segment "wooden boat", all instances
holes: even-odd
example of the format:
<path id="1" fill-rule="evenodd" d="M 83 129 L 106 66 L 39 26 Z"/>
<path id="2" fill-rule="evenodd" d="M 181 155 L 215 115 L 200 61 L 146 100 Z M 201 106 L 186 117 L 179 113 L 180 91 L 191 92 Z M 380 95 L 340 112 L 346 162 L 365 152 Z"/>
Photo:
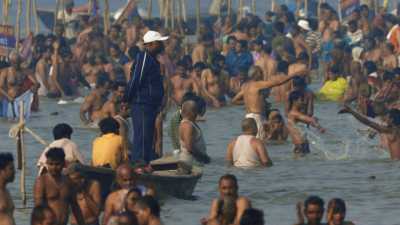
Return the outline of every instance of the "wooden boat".
<path id="1" fill-rule="evenodd" d="M 190 174 L 179 174 L 177 168 L 180 166 L 175 162 L 159 164 L 158 162 L 152 164 L 153 169 L 156 169 L 151 173 L 145 174 L 135 174 L 136 178 L 138 184 L 154 187 L 158 196 L 162 198 L 165 198 L 170 196 L 182 199 L 193 199 L 193 193 L 197 183 L 202 175 L 202 170 L 198 167 L 192 167 Z M 91 179 L 97 180 L 100 182 L 103 194 L 104 197 L 111 191 L 115 178 L 115 171 L 109 168 L 96 167 L 81 165 L 79 169 L 83 175 Z"/>

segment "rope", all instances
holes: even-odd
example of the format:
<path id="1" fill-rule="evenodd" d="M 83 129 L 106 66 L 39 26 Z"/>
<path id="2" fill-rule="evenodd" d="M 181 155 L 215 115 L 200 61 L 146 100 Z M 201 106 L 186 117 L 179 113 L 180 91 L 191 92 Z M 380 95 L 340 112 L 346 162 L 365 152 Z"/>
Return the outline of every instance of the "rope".
<path id="1" fill-rule="evenodd" d="M 9 137 L 12 138 L 17 139 L 18 137 L 18 133 L 21 131 L 25 131 L 32 135 L 33 138 L 41 144 L 45 146 L 48 146 L 48 143 L 42 138 L 33 131 L 27 127 L 25 127 L 25 123 L 18 123 L 18 124 L 11 126 L 10 130 L 9 131 Z"/>

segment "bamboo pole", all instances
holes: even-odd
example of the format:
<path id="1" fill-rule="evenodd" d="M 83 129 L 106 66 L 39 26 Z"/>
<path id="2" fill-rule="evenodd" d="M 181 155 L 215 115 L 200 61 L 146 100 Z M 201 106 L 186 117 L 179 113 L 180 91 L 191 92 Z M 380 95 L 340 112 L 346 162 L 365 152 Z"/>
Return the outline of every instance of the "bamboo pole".
<path id="1" fill-rule="evenodd" d="M 271 3 L 271 11 L 274 12 L 275 10 L 275 0 L 272 0 Z"/>
<path id="2" fill-rule="evenodd" d="M 341 1 L 339 0 L 338 3 L 338 11 L 339 21 L 342 22 L 342 18 L 341 5 Z"/>
<path id="3" fill-rule="evenodd" d="M 36 0 L 33 0 L 32 4 L 32 8 L 34 16 L 35 32 L 35 34 L 38 34 L 40 29 L 39 25 L 39 21 L 37 11 L 37 6 L 36 2 L 37 4 Z"/>
<path id="4" fill-rule="evenodd" d="M 110 21 L 109 20 L 109 0 L 104 0 L 104 19 L 103 17 L 104 23 L 104 34 L 107 35 L 109 30 Z"/>
<path id="5" fill-rule="evenodd" d="M 320 9 L 322 2 L 322 0 L 319 0 L 318 3 L 317 12 L 317 16 L 319 22 L 320 20 L 321 9 Z"/>
<path id="6" fill-rule="evenodd" d="M 239 9 L 238 10 L 239 14 L 237 22 L 238 22 L 242 19 L 243 15 L 243 0 L 239 0 Z"/>
<path id="7" fill-rule="evenodd" d="M 151 19 L 152 9 L 152 0 L 147 0 L 147 18 L 150 19 Z"/>
<path id="8" fill-rule="evenodd" d="M 255 16 L 256 12 L 256 0 L 252 0 L 252 12 Z"/>
<path id="9" fill-rule="evenodd" d="M 308 15 L 308 0 L 305 0 L 304 5 L 304 10 L 305 16 L 307 19 Z"/>
<path id="10" fill-rule="evenodd" d="M 164 27 L 167 28 L 168 28 L 169 16 L 169 1 L 171 0 L 164 0 L 164 17 L 165 15 L 164 20 Z"/>
<path id="11" fill-rule="evenodd" d="M 170 0 L 170 9 L 169 7 L 170 11 L 171 27 L 172 30 L 174 30 L 175 26 L 175 12 L 174 14 L 175 6 L 175 0 Z"/>
<path id="12" fill-rule="evenodd" d="M 25 159 L 26 155 L 26 150 L 24 144 L 24 126 L 22 126 L 22 127 L 19 131 L 19 138 L 21 150 L 21 166 L 20 185 L 20 190 L 22 197 L 22 202 L 25 207 L 26 204 L 26 191 L 25 182 L 26 170 L 25 172 L 26 163 Z M 19 122 L 20 124 L 24 124 L 25 123 L 24 118 L 24 105 L 23 101 L 20 101 L 19 108 Z M 19 0 L 20 3 L 21 0 Z"/>
<path id="13" fill-rule="evenodd" d="M 200 5 L 200 0 L 196 0 L 196 32 L 198 38 L 200 34 L 200 16 L 201 12 Z"/>
<path id="14" fill-rule="evenodd" d="M 20 22 L 22 11 L 22 0 L 18 0 L 17 10 L 16 27 L 16 49 L 18 52 L 19 48 L 20 34 Z"/>
<path id="15" fill-rule="evenodd" d="M 55 13 L 54 20 L 53 32 L 55 32 L 55 29 L 57 25 L 58 19 L 58 14 L 60 6 L 60 0 L 56 0 L 56 5 L 54 15 Z"/>
<path id="16" fill-rule="evenodd" d="M 230 17 L 232 14 L 232 0 L 227 0 L 227 8 L 228 12 L 226 13 L 228 13 L 228 17 Z"/>
<path id="17" fill-rule="evenodd" d="M 186 22 L 187 22 L 187 13 L 186 4 L 186 0 L 181 0 L 182 9 L 182 13 L 183 21 Z"/>
<path id="18" fill-rule="evenodd" d="M 11 7 L 8 7 L 12 4 L 11 3 L 10 1 L 12 0 L 3 0 L 3 24 L 6 25 L 8 24 L 9 20 L 9 8 Z"/>
<path id="19" fill-rule="evenodd" d="M 31 31 L 31 7 L 32 9 L 31 4 L 31 0 L 26 0 L 26 16 L 25 20 L 26 24 L 25 23 L 26 31 L 25 35 L 27 36 Z"/>
<path id="20" fill-rule="evenodd" d="M 61 10 L 62 8 L 61 14 L 62 22 L 63 26 L 65 26 L 65 22 L 66 24 L 65 19 L 65 0 L 61 0 Z"/>

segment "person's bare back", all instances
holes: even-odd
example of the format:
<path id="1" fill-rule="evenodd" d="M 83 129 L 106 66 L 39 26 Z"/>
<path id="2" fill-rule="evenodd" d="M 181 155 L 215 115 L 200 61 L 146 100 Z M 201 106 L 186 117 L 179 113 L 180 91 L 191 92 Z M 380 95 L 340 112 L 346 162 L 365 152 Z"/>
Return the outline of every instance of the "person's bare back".
<path id="1" fill-rule="evenodd" d="M 188 92 L 192 91 L 198 94 L 198 88 L 196 84 L 192 78 L 188 77 L 183 77 L 179 75 L 176 75 L 171 78 L 172 90 L 171 96 L 175 103 L 178 105 L 181 103 L 182 99 L 183 96 Z"/>
<path id="2" fill-rule="evenodd" d="M 10 194 L 7 189 L 0 189 L 0 224 L 3 225 L 14 225 L 13 213 L 14 211 L 14 205 Z"/>
<path id="3" fill-rule="evenodd" d="M 81 210 L 82 215 L 86 224 L 94 224 L 98 223 L 98 217 L 100 213 L 101 205 L 101 193 L 100 186 L 99 182 L 93 180 L 88 182 L 86 190 L 76 195 L 76 199 L 79 207 Z M 74 216 L 72 216 L 71 219 L 71 224 L 77 224 L 77 222 Z"/>

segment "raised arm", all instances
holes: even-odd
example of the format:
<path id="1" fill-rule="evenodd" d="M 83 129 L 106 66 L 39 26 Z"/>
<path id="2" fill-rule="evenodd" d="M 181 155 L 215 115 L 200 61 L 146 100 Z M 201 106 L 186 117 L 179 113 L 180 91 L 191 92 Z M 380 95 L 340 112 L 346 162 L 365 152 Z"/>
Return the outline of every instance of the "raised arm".
<path id="1" fill-rule="evenodd" d="M 338 112 L 340 114 L 345 113 L 349 113 L 353 115 L 357 120 L 366 125 L 382 133 L 389 133 L 393 130 L 388 127 L 375 122 L 370 120 L 369 118 L 354 110 L 350 107 L 347 105 L 345 105 L 343 109 Z"/>
<path id="2" fill-rule="evenodd" d="M 285 76 L 273 76 L 267 81 L 261 81 L 257 82 L 257 88 L 261 90 L 262 89 L 270 88 L 281 85 L 287 82 L 296 76 L 296 74 L 291 74 L 293 75 Z"/>

